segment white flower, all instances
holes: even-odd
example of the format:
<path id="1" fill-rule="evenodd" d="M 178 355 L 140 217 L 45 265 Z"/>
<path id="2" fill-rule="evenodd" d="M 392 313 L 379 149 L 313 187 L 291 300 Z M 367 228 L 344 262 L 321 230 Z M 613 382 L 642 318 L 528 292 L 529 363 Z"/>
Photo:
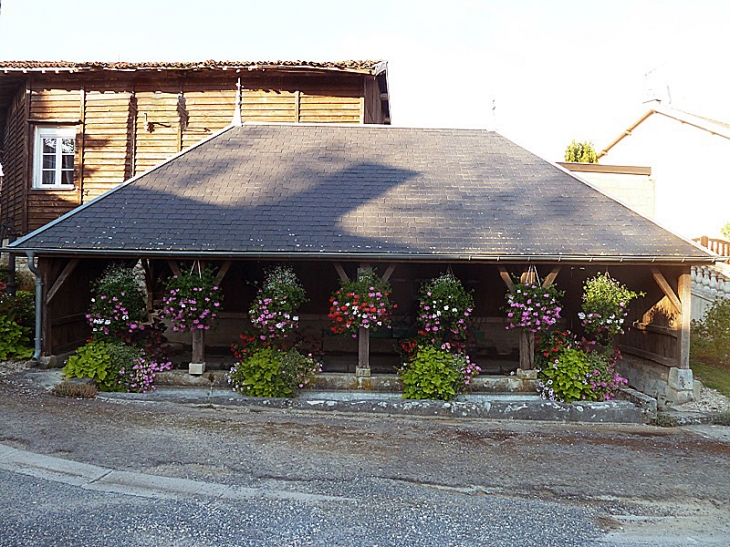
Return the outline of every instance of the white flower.
<path id="1" fill-rule="evenodd" d="M 447 304 L 445 307 L 444 305 L 444 310 L 447 311 L 449 310 L 449 306 Z"/>
<path id="2" fill-rule="evenodd" d="M 292 317 L 293 322 L 294 321 L 298 321 L 299 319 L 299 317 L 295 315 L 295 316 Z"/>

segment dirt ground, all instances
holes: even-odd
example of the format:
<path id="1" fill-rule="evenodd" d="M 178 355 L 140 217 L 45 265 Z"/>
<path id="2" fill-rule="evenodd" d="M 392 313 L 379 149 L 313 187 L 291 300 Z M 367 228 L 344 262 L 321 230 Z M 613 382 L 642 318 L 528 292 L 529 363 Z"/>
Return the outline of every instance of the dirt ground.
<path id="1" fill-rule="evenodd" d="M 54 397 L 22 371 L 5 370 L 0 376 L 0 443 L 26 450 L 122 470 L 248 486 L 286 486 L 306 491 L 328 481 L 357 481 L 358 477 L 382 478 L 465 495 L 534 499 L 594 508 L 611 544 L 681 545 L 676 538 L 690 536 L 705 544 L 730 545 L 730 443 L 702 436 L 687 428 L 516 422 L 309 412 L 258 408 L 101 400 L 74 400 Z"/>

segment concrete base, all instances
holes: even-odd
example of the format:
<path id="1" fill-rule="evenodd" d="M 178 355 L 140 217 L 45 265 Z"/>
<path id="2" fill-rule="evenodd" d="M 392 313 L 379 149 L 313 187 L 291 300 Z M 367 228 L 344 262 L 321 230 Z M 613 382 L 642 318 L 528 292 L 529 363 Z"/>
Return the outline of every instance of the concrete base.
<path id="1" fill-rule="evenodd" d="M 206 367 L 206 363 L 204 362 L 202 363 L 189 363 L 189 374 L 192 375 L 202 375 L 205 371 Z"/>

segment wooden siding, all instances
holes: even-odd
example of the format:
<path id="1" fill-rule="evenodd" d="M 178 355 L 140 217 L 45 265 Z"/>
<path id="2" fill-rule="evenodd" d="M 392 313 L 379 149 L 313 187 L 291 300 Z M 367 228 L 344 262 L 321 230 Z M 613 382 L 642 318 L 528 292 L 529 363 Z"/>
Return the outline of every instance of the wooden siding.
<path id="1" fill-rule="evenodd" d="M 82 116 L 82 110 L 81 93 L 80 89 L 33 89 L 31 94 L 30 117 L 33 122 L 73 123 L 81 121 Z"/>
<path id="2" fill-rule="evenodd" d="M 13 226 L 16 232 L 21 232 L 23 228 L 24 206 L 25 197 L 23 190 L 27 160 L 26 97 L 25 89 L 21 89 L 15 97 L 8 110 L 3 135 L 3 157 L 1 158 L 4 174 L 0 191 L 0 211 L 3 220 L 13 217 Z"/>
<path id="3" fill-rule="evenodd" d="M 236 81 L 229 81 L 225 82 L 193 85 L 183 88 L 185 113 L 183 123 L 182 147 L 187 148 L 230 124 L 235 110 L 236 100 Z"/>
<path id="4" fill-rule="evenodd" d="M 133 96 L 130 92 L 102 93 L 94 91 L 86 94 L 83 145 L 83 202 L 88 201 L 107 191 L 130 177 L 133 172 L 134 125 L 136 121 Z"/>
<path id="5" fill-rule="evenodd" d="M 135 149 L 135 175 L 141 174 L 181 150 L 180 135 L 180 116 L 178 110 L 179 94 L 175 92 L 145 89 L 135 92 L 137 104 Z"/>

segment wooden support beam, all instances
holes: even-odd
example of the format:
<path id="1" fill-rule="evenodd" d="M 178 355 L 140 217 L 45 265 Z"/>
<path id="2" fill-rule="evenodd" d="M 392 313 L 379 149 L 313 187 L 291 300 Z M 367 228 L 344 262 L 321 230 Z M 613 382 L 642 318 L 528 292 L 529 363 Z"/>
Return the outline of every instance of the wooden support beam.
<path id="1" fill-rule="evenodd" d="M 366 377 L 370 376 L 369 350 L 370 342 L 370 330 L 362 327 L 360 327 L 358 333 L 358 360 L 356 372 L 356 376 L 361 377 Z"/>
<path id="2" fill-rule="evenodd" d="M 515 288 L 514 284 L 509 274 L 509 273 L 505 267 L 499 266 L 500 276 L 504 282 L 510 292 L 513 292 Z"/>
<path id="3" fill-rule="evenodd" d="M 531 370 L 534 368 L 535 340 L 535 334 L 524 329 L 520 329 L 519 348 L 519 365 L 521 370 Z"/>
<path id="4" fill-rule="evenodd" d="M 690 368 L 689 363 L 690 338 L 691 320 L 691 274 L 688 266 L 686 272 L 680 275 L 678 283 L 679 295 L 679 299 L 681 302 L 681 315 L 678 350 L 679 368 L 686 369 Z"/>
<path id="5" fill-rule="evenodd" d="M 552 270 L 548 275 L 543 282 L 542 287 L 546 288 L 552 285 L 560 272 L 561 268 L 560 266 L 555 266 Z"/>
<path id="6" fill-rule="evenodd" d="M 214 280 L 214 285 L 220 285 L 220 284 L 228 272 L 232 264 L 232 261 L 225 261 L 222 265 L 219 271 Z"/>
<path id="7" fill-rule="evenodd" d="M 66 265 L 59 276 L 55 281 L 48 291 L 45 298 L 45 303 L 47 304 L 51 301 L 79 263 L 79 259 L 71 259 Z"/>
<path id="8" fill-rule="evenodd" d="M 180 275 L 180 271 L 179 266 L 177 262 L 173 260 L 168 260 L 167 262 L 173 274 L 173 275 L 178 276 Z"/>
<path id="9" fill-rule="evenodd" d="M 397 266 L 397 264 L 393 264 L 389 265 L 384 274 L 381 279 L 386 282 L 388 281 L 394 272 Z"/>
<path id="10" fill-rule="evenodd" d="M 682 314 L 682 304 L 679 298 L 668 283 L 663 275 L 659 270 L 659 269 L 655 267 L 651 269 L 654 279 L 672 304 L 678 314 Z"/>
<path id="11" fill-rule="evenodd" d="M 339 276 L 341 281 L 346 282 L 350 281 L 350 280 L 342 265 L 337 262 L 333 264 Z"/>

